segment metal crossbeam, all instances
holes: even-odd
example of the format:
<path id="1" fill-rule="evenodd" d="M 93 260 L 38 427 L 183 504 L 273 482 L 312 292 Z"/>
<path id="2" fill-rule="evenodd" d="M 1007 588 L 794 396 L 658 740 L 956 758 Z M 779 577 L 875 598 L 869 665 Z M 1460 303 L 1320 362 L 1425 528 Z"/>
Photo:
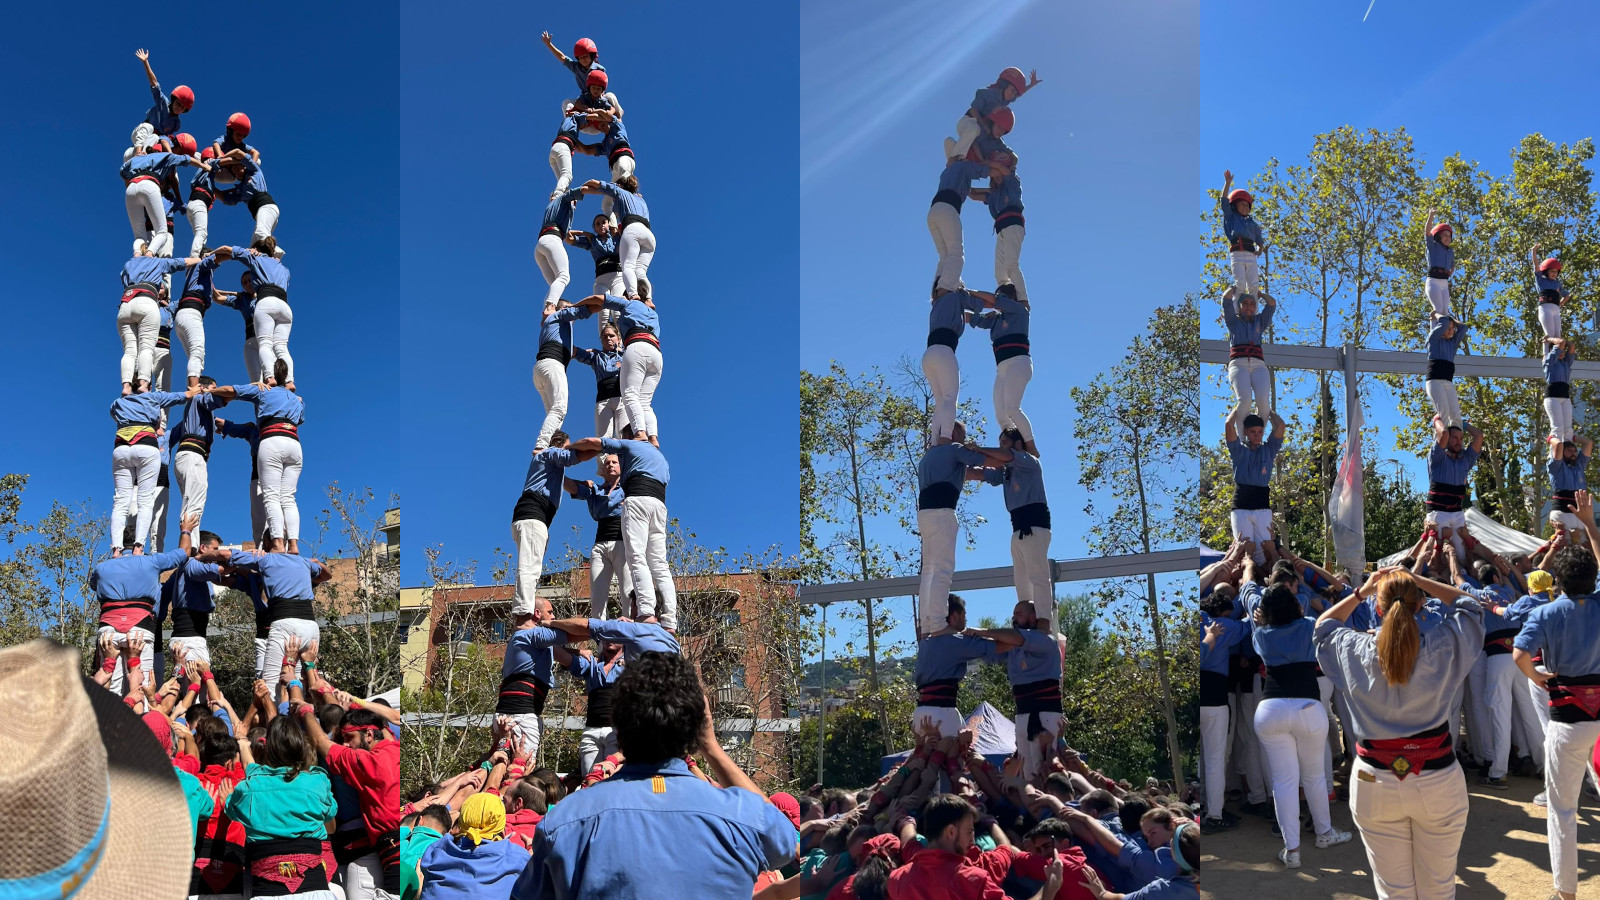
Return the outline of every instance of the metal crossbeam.
<path id="1" fill-rule="evenodd" d="M 1176 572 L 1197 572 L 1201 567 L 1199 547 L 1088 559 L 1052 560 L 1052 583 L 1102 580 L 1119 577 Z M 913 595 L 918 593 L 920 579 L 916 576 L 799 586 L 797 598 L 803 602 L 820 604 Z M 951 586 L 951 591 L 971 591 L 1015 586 L 1012 566 L 956 571 Z"/>
<path id="2" fill-rule="evenodd" d="M 1288 344 L 1264 344 L 1264 362 L 1272 368 L 1326 371 L 1343 371 L 1346 349 L 1338 347 L 1316 347 Z M 1543 380 L 1542 359 L 1527 357 L 1488 357 L 1462 353 L 1455 358 L 1456 375 Z M 1427 354 L 1418 352 L 1359 349 L 1354 351 L 1357 372 L 1424 375 L 1427 370 Z M 1229 341 L 1217 339 L 1201 339 L 1199 359 L 1205 363 L 1225 365 L 1229 362 Z M 1574 360 L 1570 380 L 1600 381 L 1600 361 Z"/>

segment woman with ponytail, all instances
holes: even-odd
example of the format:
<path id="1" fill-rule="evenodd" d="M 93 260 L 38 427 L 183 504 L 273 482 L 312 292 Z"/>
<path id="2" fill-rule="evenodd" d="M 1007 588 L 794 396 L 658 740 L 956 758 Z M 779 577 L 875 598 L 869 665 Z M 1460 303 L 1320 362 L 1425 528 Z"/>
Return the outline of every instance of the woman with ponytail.
<path id="1" fill-rule="evenodd" d="M 1350 807 L 1368 853 L 1378 897 L 1410 897 L 1425 900 L 1454 897 L 1457 858 L 1468 812 L 1468 794 L 1462 770 L 1456 759 L 1449 722 L 1452 709 L 1460 703 L 1462 683 L 1483 651 L 1485 633 L 1480 605 L 1453 587 L 1392 567 L 1380 570 L 1368 582 L 1321 615 L 1316 624 L 1314 639 L 1321 668 L 1348 697 L 1357 755 L 1351 782 Z M 1373 598 L 1380 621 L 1375 634 L 1345 627 L 1345 621 L 1366 598 Z M 1418 624 L 1429 595 L 1443 602 L 1444 620 L 1425 630 Z"/>
<path id="2" fill-rule="evenodd" d="M 421 895 L 429 900 L 469 900 L 481 897 L 508 896 L 513 884 L 529 862 L 530 852 L 514 841 L 505 840 L 505 808 L 499 796 L 491 793 L 474 793 L 462 805 L 455 834 L 437 841 L 424 852 L 419 864 Z"/>

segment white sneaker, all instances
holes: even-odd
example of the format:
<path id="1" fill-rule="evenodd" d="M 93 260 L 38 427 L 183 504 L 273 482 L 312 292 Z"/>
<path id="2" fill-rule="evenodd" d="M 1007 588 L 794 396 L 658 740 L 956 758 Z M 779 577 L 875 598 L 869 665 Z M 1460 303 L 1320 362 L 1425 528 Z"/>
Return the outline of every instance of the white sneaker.
<path id="1" fill-rule="evenodd" d="M 1297 869 L 1301 867 L 1300 854 L 1298 850 L 1294 851 L 1290 851 L 1285 848 L 1279 851 L 1277 858 L 1287 869 Z"/>
<path id="2" fill-rule="evenodd" d="M 956 144 L 956 140 L 952 138 L 946 137 L 944 141 L 945 156 L 947 161 L 953 154 L 954 148 Z"/>
<path id="3" fill-rule="evenodd" d="M 286 254 L 286 250 L 282 246 L 277 246 L 273 254 L 274 258 L 281 261 Z"/>
<path id="4" fill-rule="evenodd" d="M 1542 791 L 1536 795 L 1532 802 L 1535 806 L 1546 807 L 1548 804 L 1547 795 L 1546 791 Z"/>
<path id="5" fill-rule="evenodd" d="M 1315 844 L 1318 849 L 1324 849 L 1351 841 L 1353 836 L 1351 832 L 1332 829 L 1328 833 L 1316 835 Z"/>

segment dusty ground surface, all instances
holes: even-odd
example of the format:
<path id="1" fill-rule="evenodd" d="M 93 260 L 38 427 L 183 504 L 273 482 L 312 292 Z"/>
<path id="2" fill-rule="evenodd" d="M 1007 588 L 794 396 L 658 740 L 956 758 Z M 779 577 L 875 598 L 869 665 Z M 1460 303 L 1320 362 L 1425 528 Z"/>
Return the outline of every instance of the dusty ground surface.
<path id="1" fill-rule="evenodd" d="M 1315 849 L 1310 834 L 1304 837 L 1301 851 L 1302 869 L 1286 871 L 1275 858 L 1282 844 L 1266 819 L 1246 814 L 1239 829 L 1205 837 L 1200 896 L 1217 900 L 1288 898 L 1326 898 L 1330 900 L 1365 900 L 1376 896 L 1364 848 L 1345 801 L 1333 805 L 1334 826 L 1357 833 L 1351 843 L 1323 850 Z M 1458 893 L 1463 897 L 1545 900 L 1552 895 L 1544 811 L 1531 800 L 1544 787 L 1541 779 L 1511 777 L 1511 789 L 1502 792 L 1475 784 L 1476 772 L 1469 772 L 1470 813 L 1457 868 Z M 1600 896 L 1600 803 L 1586 796 L 1579 814 L 1579 896 Z"/>

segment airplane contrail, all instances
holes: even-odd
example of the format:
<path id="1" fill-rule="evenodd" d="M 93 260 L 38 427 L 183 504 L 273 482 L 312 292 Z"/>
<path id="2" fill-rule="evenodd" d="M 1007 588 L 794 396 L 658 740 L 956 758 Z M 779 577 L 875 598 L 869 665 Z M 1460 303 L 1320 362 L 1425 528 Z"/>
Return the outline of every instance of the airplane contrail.
<path id="1" fill-rule="evenodd" d="M 1366 12 L 1363 17 L 1363 24 L 1366 20 L 1375 4 L 1376 0 L 1371 0 L 1368 7 Z"/>

